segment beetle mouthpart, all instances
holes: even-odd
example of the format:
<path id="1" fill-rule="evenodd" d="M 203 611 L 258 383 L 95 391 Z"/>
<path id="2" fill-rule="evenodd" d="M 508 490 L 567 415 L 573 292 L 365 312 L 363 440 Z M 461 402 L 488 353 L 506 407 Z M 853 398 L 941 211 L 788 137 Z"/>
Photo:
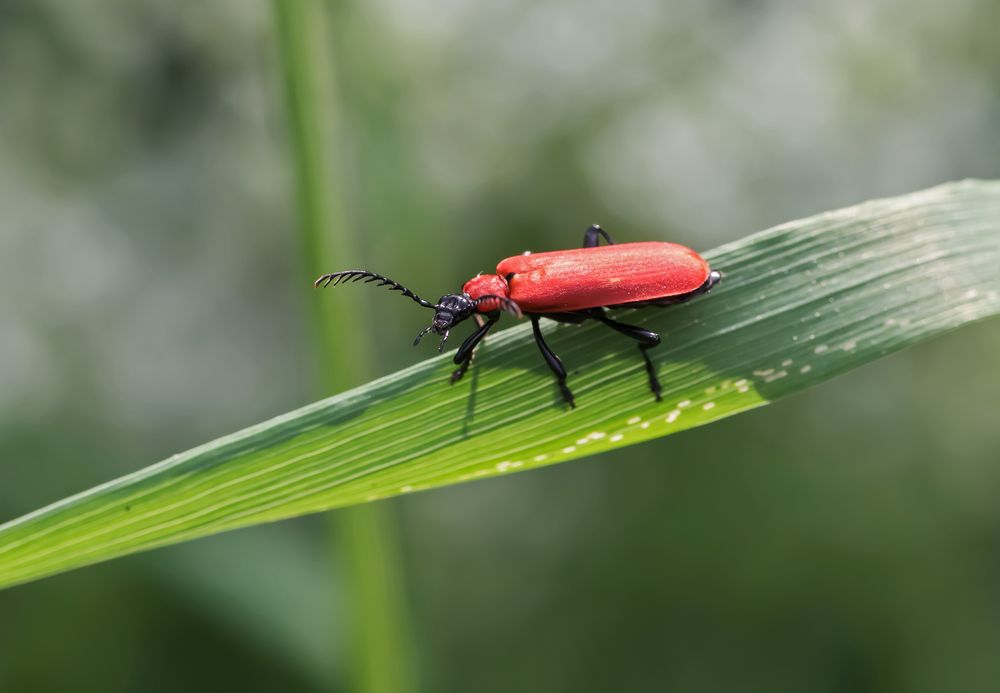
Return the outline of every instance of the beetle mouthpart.
<path id="1" fill-rule="evenodd" d="M 445 330 L 440 341 L 438 349 L 439 352 L 442 352 L 445 344 L 450 334 L 450 330 Z"/>
<path id="2" fill-rule="evenodd" d="M 423 336 L 425 335 L 433 329 L 433 326 L 428 326 L 421 331 L 416 337 L 413 343 L 413 346 L 417 346 L 420 342 Z"/>

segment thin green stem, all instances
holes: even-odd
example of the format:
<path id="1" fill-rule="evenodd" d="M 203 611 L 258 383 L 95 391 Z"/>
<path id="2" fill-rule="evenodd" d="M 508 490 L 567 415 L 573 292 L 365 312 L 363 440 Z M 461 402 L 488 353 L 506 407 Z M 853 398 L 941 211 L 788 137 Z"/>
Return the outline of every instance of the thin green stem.
<path id="1" fill-rule="evenodd" d="M 334 94 L 334 77 L 326 3 L 321 0 L 275 0 L 275 24 L 283 71 L 296 184 L 300 244 L 306 273 L 302 283 L 359 256 L 350 228 L 334 153 L 338 125 Z M 355 690 L 373 693 L 414 690 L 406 603 L 394 523 L 389 508 L 375 506 L 355 509 L 331 521 L 334 539 L 347 563 L 352 608 L 352 677 Z M 346 294 L 309 292 L 310 313 L 316 334 L 313 341 L 322 394 L 339 391 L 364 381 L 371 370 L 364 328 L 360 328 L 356 309 Z M 350 339 L 342 339 L 345 330 L 350 332 Z"/>

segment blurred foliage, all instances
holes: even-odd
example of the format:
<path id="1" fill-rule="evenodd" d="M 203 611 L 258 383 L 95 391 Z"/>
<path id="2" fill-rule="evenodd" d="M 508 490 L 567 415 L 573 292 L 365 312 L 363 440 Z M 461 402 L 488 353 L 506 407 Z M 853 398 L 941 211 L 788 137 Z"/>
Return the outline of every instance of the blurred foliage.
<path id="1" fill-rule="evenodd" d="M 1000 480 L 998 324 L 987 323 L 906 352 L 766 410 L 583 463 L 391 501 L 403 518 L 426 691 L 776 690 L 993 691 L 1000 683 L 1000 517 L 993 491 Z M 381 0 L 337 5 L 335 45 L 349 151 L 346 176 L 351 218 L 364 235 L 361 259 L 426 293 L 444 292 L 513 251 L 565 247 L 593 220 L 625 239 L 667 238 L 705 249 L 789 218 L 966 176 L 1000 176 L 1000 44 L 994 39 L 1000 8 L 995 0 L 850 0 L 835 4 L 558 0 L 494 3 Z M 7 518 L 131 470 L 135 460 L 161 458 L 308 400 L 316 372 L 300 359 L 311 330 L 301 298 L 279 82 L 268 4 L 232 1 L 178 6 L 146 0 L 0 0 L 0 517 Z M 308 518 L 205 540 L 0 593 L 0 690 L 330 690 L 342 686 L 341 633 L 334 632 L 324 529 Z M 418 358 L 408 345 L 425 316 L 402 310 L 370 313 L 378 372 L 390 372 Z"/>

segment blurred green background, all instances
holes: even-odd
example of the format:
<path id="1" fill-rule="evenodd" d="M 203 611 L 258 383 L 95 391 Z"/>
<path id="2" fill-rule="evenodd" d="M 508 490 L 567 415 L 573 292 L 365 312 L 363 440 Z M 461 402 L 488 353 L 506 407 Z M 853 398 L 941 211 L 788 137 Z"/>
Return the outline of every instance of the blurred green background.
<path id="1" fill-rule="evenodd" d="M 1000 325 L 995 320 L 909 350 L 779 404 L 687 433 L 581 462 L 384 502 L 399 526 L 420 688 L 425 691 L 996 691 L 1000 686 L 1000 367 Z M 361 240 L 356 256 L 340 264 L 371 266 L 434 298 L 510 254 L 575 246 L 588 223 L 599 221 L 621 240 L 671 239 L 704 250 L 798 216 L 968 176 L 1000 178 L 1000 4 L 997 0 L 805 2 L 519 0 L 350 0 L 330 3 L 345 214 Z M 0 0 L 0 521 L 309 401 L 317 379 L 299 240 L 272 4 L 242 0 L 176 4 L 151 0 Z M 115 561 L 0 593 L 0 691 L 346 691 L 351 634 L 345 627 L 345 566 L 323 518 L 311 517 L 232 533 Z M 374 338 L 373 368 L 383 375 L 429 355 L 408 345 L 427 317 L 385 293 L 357 290 L 363 332 Z"/>

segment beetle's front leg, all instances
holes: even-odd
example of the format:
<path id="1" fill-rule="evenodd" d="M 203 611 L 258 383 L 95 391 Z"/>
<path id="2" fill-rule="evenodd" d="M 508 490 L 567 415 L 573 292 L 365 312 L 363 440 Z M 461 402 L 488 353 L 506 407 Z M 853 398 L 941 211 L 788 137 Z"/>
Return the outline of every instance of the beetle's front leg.
<path id="1" fill-rule="evenodd" d="M 601 237 L 603 237 L 607 244 L 612 245 L 615 243 L 608 233 L 598 224 L 593 224 L 585 231 L 582 248 L 598 247 Z"/>
<path id="2" fill-rule="evenodd" d="M 484 323 L 462 343 L 453 359 L 454 363 L 459 366 L 452 374 L 450 378 L 450 383 L 453 384 L 463 377 L 471 362 L 475 348 L 484 338 L 489 330 L 499 319 L 500 312 L 490 314 L 488 320 Z"/>

